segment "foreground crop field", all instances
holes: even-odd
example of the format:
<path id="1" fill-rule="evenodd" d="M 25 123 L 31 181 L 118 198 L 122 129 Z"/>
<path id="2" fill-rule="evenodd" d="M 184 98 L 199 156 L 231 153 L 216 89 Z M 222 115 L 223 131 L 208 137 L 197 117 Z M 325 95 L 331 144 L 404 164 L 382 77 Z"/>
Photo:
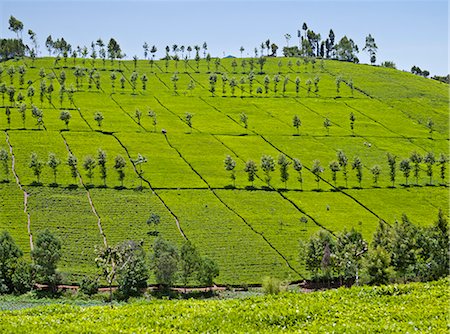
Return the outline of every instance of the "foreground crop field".
<path id="1" fill-rule="evenodd" d="M 441 175 L 440 153 L 448 156 L 449 134 L 448 85 L 391 69 L 332 61 L 327 61 L 289 66 L 287 58 L 268 59 L 262 72 L 254 68 L 254 78 L 250 81 L 249 68 L 232 68 L 232 59 L 221 59 L 220 65 L 209 64 L 218 76 L 213 93 L 207 62 L 190 60 L 186 64 L 158 61 L 152 66 L 146 61 L 109 62 L 74 60 L 55 62 L 55 58 L 41 58 L 32 63 L 29 59 L 2 63 L 3 69 L 25 65 L 24 82 L 20 83 L 18 74 L 10 78 L 4 71 L 0 81 L 14 88 L 13 97 L 6 93 L 0 96 L 0 146 L 13 154 L 7 162 L 7 171 L 0 169 L 0 230 L 7 229 L 27 255 L 34 235 L 47 227 L 63 240 L 63 257 L 60 268 L 67 283 L 77 283 L 82 275 L 96 273 L 94 248 L 105 243 L 114 244 L 127 239 L 144 242 L 145 249 L 150 251 L 154 239 L 146 222 L 152 212 L 162 217 L 157 233 L 178 245 L 187 237 L 202 253 L 218 261 L 221 270 L 216 284 L 259 284 L 264 276 L 272 275 L 293 281 L 309 277 L 299 260 L 299 243 L 323 228 L 335 233 L 355 227 L 370 241 L 380 219 L 392 224 L 405 213 L 416 224 L 431 225 L 441 208 L 448 218 L 448 169 Z M 413 152 L 434 154 L 436 162 L 431 167 L 432 175 L 428 175 L 429 166 L 422 161 L 417 179 L 412 169 L 408 179 L 399 168 L 400 161 L 411 156 Z M 91 174 L 83 167 L 85 156 L 97 157 L 99 148 L 106 152 L 106 175 L 102 179 L 98 165 Z M 347 180 L 341 170 L 337 172 L 335 181 L 328 165 L 342 149 L 348 158 Z M 259 163 L 263 155 L 273 156 L 276 164 L 269 185 Z M 277 159 L 283 153 L 290 161 L 288 182 L 281 181 Z M 39 180 L 29 166 L 31 153 L 35 153 L 44 165 Z M 250 158 L 258 164 L 256 179 L 250 183 L 243 168 Z M 224 168 L 224 159 L 228 155 L 235 160 L 236 179 L 234 183 Z M 395 154 L 397 166 L 395 181 L 391 181 L 386 153 Z M 55 173 L 47 164 L 49 153 L 53 153 L 62 161 Z M 114 165 L 118 154 L 126 160 L 122 181 Z M 351 165 L 357 155 L 362 160 L 361 181 Z M 73 175 L 66 162 L 70 153 L 79 160 Z M 316 159 L 325 170 L 317 178 L 311 170 Z M 145 88 L 140 79 L 133 85 L 132 72 L 148 77 Z M 291 162 L 298 158 L 303 165 L 300 179 Z M 59 118 L 61 111 L 70 111 L 71 118 L 67 126 Z M 43 111 L 42 125 L 32 113 L 32 105 Z M 89 70 L 99 74 L 98 84 L 89 83 Z M 371 170 L 375 164 L 381 168 L 378 180 L 374 180 Z M 308 92 L 307 81 L 318 77 L 320 82 Z M 76 67 L 85 68 L 85 76 L 75 77 Z M 302 120 L 299 128 L 292 127 L 295 114 Z M 336 87 L 336 77 L 344 78 L 338 93 Z M 41 91 L 41 86 L 52 84 L 54 91 Z M 239 83 L 233 88 L 228 84 L 233 77 Z M 96 112 L 103 114 L 103 120 L 93 119 Z M 295 83 L 297 77 L 301 80 L 298 94 Z M 147 159 L 143 164 L 137 160 L 139 154 Z M 354 89 L 344 83 L 352 79 Z M 351 128 L 350 113 L 356 118 Z M 280 82 L 275 86 L 274 77 L 279 76 Z M 431 129 L 427 125 L 431 118 L 434 124 Z M 117 80 L 109 79 L 114 71 Z M 61 82 L 62 71 L 67 79 Z M 172 80 L 176 71 L 178 80 Z"/>
<path id="2" fill-rule="evenodd" d="M 135 333 L 162 332 L 203 332 L 245 333 L 256 332 L 260 333 L 297 332 L 313 333 L 336 332 L 354 333 L 367 332 L 387 332 L 404 333 L 409 332 L 432 333 L 446 333 L 448 329 L 448 301 L 449 297 L 448 278 L 437 282 L 374 287 L 356 287 L 309 293 L 286 293 L 276 296 L 254 297 L 243 299 L 213 300 L 159 300 L 137 302 L 111 308 L 107 306 L 85 307 L 55 304 L 16 311 L 1 311 L 0 332 L 5 333 L 29 332 L 38 333 L 118 332 Z"/>

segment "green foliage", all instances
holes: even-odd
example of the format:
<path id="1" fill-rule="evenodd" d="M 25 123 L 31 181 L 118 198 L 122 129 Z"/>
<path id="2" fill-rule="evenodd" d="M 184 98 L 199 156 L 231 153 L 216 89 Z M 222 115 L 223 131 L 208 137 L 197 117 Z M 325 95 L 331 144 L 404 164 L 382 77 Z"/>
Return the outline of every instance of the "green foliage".
<path id="1" fill-rule="evenodd" d="M 14 290 L 13 277 L 15 272 L 18 259 L 23 255 L 22 251 L 18 247 L 10 235 L 7 231 L 3 231 L 0 235 L 0 294 L 5 293 L 11 292 Z"/>
<path id="2" fill-rule="evenodd" d="M 45 164 L 39 158 L 38 156 L 34 151 L 31 155 L 29 164 L 29 168 L 31 168 L 33 172 L 37 179 L 36 182 L 39 183 L 40 181 L 40 176 L 42 172 L 42 170 Z"/>
<path id="3" fill-rule="evenodd" d="M 180 275 L 183 285 L 187 286 L 189 282 L 193 278 L 195 273 L 199 271 L 200 265 L 200 256 L 195 246 L 189 241 L 185 241 L 182 245 L 180 249 L 179 255 L 179 265 Z"/>
<path id="4" fill-rule="evenodd" d="M 80 292 L 89 296 L 95 295 L 98 291 L 99 284 L 98 279 L 99 278 L 94 278 L 87 276 L 83 276 L 83 277 L 80 282 L 79 292 L 80 290 Z"/>
<path id="5" fill-rule="evenodd" d="M 270 187 L 270 183 L 271 177 L 270 173 L 275 170 L 275 161 L 273 157 L 268 155 L 263 155 L 261 158 L 261 168 L 265 174 L 265 181 L 267 182 L 267 186 Z"/>
<path id="6" fill-rule="evenodd" d="M 153 247 L 153 253 L 150 260 L 151 267 L 156 277 L 156 282 L 166 289 L 172 286 L 176 279 L 176 274 L 178 270 L 179 255 L 176 247 L 167 241 L 163 239 L 158 237 L 155 241 Z"/>
<path id="7" fill-rule="evenodd" d="M 285 283 L 281 280 L 277 278 L 268 276 L 263 279 L 262 284 L 262 288 L 265 294 L 272 294 L 272 295 L 281 293 L 282 292 L 286 291 L 287 287 Z"/>
<path id="8" fill-rule="evenodd" d="M 61 256 L 61 241 L 56 237 L 47 229 L 38 234 L 35 240 L 35 246 L 31 253 L 36 272 L 36 280 L 41 283 L 47 284 L 51 292 L 57 292 L 57 286 L 61 281 L 61 277 L 57 270 L 57 266 Z"/>
<path id="9" fill-rule="evenodd" d="M 211 286 L 213 285 L 213 281 L 218 275 L 219 277 L 219 267 L 217 263 L 215 261 L 208 257 L 204 257 L 200 259 L 199 267 L 197 273 L 197 279 L 200 284 L 207 286 Z"/>

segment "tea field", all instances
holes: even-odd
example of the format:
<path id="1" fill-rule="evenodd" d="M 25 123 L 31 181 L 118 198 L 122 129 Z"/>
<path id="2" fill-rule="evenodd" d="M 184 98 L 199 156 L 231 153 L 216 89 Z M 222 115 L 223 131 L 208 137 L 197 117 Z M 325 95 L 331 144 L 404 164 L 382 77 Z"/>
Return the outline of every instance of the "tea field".
<path id="1" fill-rule="evenodd" d="M 380 219 L 392 224 L 405 213 L 415 224 L 432 225 L 440 208 L 448 215 L 448 162 L 439 162 L 441 153 L 448 157 L 449 134 L 448 85 L 392 69 L 327 60 L 314 63 L 293 59 L 268 57 L 261 74 L 257 63 L 251 75 L 250 60 L 242 67 L 243 59 L 221 59 L 208 64 L 206 60 L 181 62 L 158 60 L 152 65 L 146 60 L 113 62 L 96 60 L 41 58 L 9 61 L 1 64 L 0 84 L 8 88 L 0 97 L 0 147 L 12 154 L 0 170 L 0 230 L 7 229 L 28 257 L 34 235 L 47 227 L 62 240 L 63 254 L 60 269 L 67 283 L 77 283 L 82 275 L 96 273 L 94 248 L 105 244 L 115 244 L 127 239 L 142 241 L 149 252 L 155 237 L 147 221 L 152 213 L 161 217 L 156 233 L 179 245 L 184 238 L 191 240 L 203 254 L 215 259 L 221 268 L 216 284 L 258 284 L 268 274 L 293 281 L 309 278 L 299 259 L 299 242 L 322 229 L 336 232 L 356 228 L 370 241 Z M 410 157 L 414 151 L 423 156 L 430 152 L 435 156 L 434 164 L 420 162 L 417 179 L 412 168 L 407 180 L 399 165 L 402 160 Z M 102 177 L 98 164 L 91 173 L 83 167 L 87 155 L 97 159 L 99 148 L 106 153 L 106 175 Z M 329 165 L 342 149 L 348 159 L 346 180 L 341 167 L 334 180 Z M 271 155 L 276 163 L 269 185 L 260 164 L 262 155 Z M 281 180 L 278 158 L 283 153 L 289 162 L 287 182 Z M 245 165 L 250 159 L 256 162 L 258 169 L 254 182 L 248 181 Z M 33 152 L 43 164 L 39 180 L 29 164 Z M 227 154 L 236 162 L 234 182 L 223 164 Z M 54 311 L 67 320 L 82 311 L 63 307 Z M 397 156 L 395 180 L 391 179 L 387 153 Z M 119 180 L 115 159 L 119 155 L 124 157 L 123 182 Z M 47 164 L 51 152 L 61 161 L 55 172 Z M 73 174 L 66 162 L 70 153 L 77 158 L 77 167 Z M 361 159 L 361 181 L 352 166 L 355 156 Z M 292 159 L 299 159 L 302 164 L 301 176 L 293 168 Z M 325 169 L 317 177 L 313 172 L 315 159 Z M 71 116 L 67 126 L 60 118 L 61 111 L 68 111 Z M 260 303 L 281 303 L 282 299 L 308 298 L 287 296 Z M 371 168 L 376 165 L 381 168 L 376 183 Z M 292 125 L 295 114 L 302 122 L 297 129 Z M 22 79 L 17 71 L 21 65 L 25 70 Z M 6 70 L 12 67 L 17 70 L 11 77 Z M 320 298 L 335 298 L 331 291 Z M 413 324 L 397 330 L 413 330 Z M 104 317 L 114 317 L 113 310 Z"/>
<path id="2" fill-rule="evenodd" d="M 0 332 L 5 333 L 29 332 L 38 333 L 125 332 L 129 333 L 170 332 L 273 333 L 284 332 L 319 333 L 329 332 L 348 333 L 372 332 L 409 333 L 413 332 L 428 333 L 448 333 L 448 301 L 449 297 L 448 278 L 436 282 L 372 287 L 356 287 L 308 293 L 289 292 L 278 295 L 256 296 L 248 298 L 205 300 L 142 300 L 116 306 L 79 306 L 71 304 L 30 305 L 22 310 L 1 311 Z M 1 306 L 9 306 L 5 302 L 0 301 Z"/>

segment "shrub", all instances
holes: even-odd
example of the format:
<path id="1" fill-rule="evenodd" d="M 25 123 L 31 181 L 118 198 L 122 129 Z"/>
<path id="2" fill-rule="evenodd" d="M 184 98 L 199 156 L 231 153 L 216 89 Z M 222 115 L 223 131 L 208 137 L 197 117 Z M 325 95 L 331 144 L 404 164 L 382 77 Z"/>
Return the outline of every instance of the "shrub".
<path id="1" fill-rule="evenodd" d="M 80 284 L 80 292 L 89 296 L 91 296 L 97 293 L 98 291 L 98 278 L 92 278 L 88 276 L 84 276 L 81 281 Z"/>
<path id="2" fill-rule="evenodd" d="M 279 293 L 287 290 L 287 286 L 286 283 L 279 279 L 274 277 L 266 276 L 263 280 L 262 284 L 262 288 L 265 294 L 277 294 Z"/>

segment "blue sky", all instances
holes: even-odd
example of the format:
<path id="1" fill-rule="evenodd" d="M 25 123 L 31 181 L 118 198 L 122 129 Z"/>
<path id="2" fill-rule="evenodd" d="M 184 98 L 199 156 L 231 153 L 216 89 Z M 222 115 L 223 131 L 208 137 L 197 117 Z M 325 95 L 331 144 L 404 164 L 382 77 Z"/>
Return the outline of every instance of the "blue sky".
<path id="1" fill-rule="evenodd" d="M 202 1 L 127 1 L 123 0 L 109 1 L 60 1 L 10 1 L 0 0 L 0 36 L 5 37 L 15 36 L 8 29 L 8 17 L 12 14 L 25 24 L 25 32 L 30 28 L 37 33 L 43 55 L 47 55 L 44 45 L 46 37 L 51 34 L 54 38 L 63 37 L 74 46 L 83 46 L 100 37 L 107 42 L 111 36 L 117 40 L 128 57 L 135 55 L 143 59 L 143 42 L 158 46 L 158 56 L 162 56 L 166 45 L 200 45 L 206 40 L 211 56 L 238 55 L 241 44 L 246 50 L 244 54 L 254 55 L 252 50 L 268 38 L 281 47 L 285 45 L 284 34 L 292 34 L 291 45 L 297 41 L 296 36 L 303 22 L 326 38 L 331 27 L 334 31 L 338 41 L 344 34 L 354 40 L 362 50 L 367 35 L 371 33 L 378 46 L 377 63 L 387 60 L 394 61 L 399 69 L 409 70 L 414 64 L 435 74 L 448 74 L 448 22 L 449 10 L 447 1 L 320 1 L 255 1 L 220 1 L 216 0 Z M 364 51 L 358 55 L 361 62 L 367 63 L 370 59 Z"/>

